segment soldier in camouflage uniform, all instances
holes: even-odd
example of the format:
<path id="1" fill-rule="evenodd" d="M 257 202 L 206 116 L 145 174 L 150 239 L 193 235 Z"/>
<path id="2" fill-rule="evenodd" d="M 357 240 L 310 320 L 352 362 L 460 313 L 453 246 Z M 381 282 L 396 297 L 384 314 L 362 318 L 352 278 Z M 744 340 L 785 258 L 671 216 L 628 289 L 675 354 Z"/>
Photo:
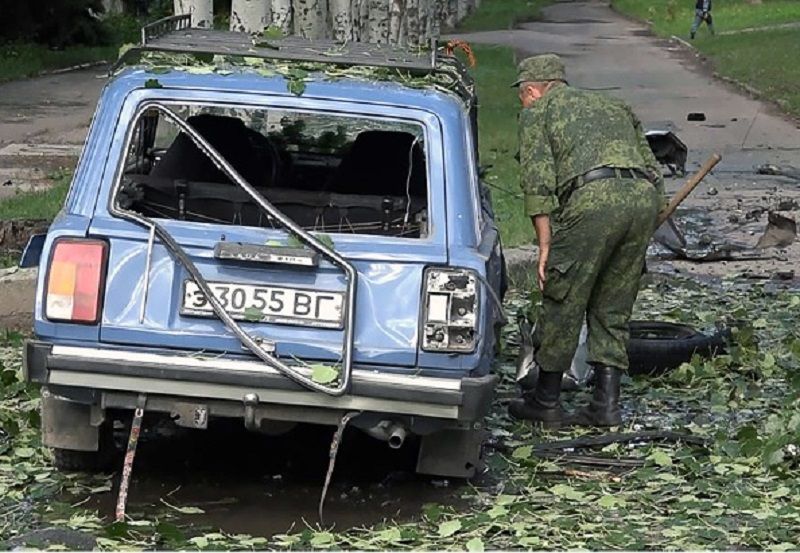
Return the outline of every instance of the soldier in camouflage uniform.
<path id="1" fill-rule="evenodd" d="M 658 164 L 647 142 L 640 122 L 626 103 L 600 94 L 573 88 L 566 83 L 564 67 L 558 56 L 548 54 L 525 59 L 519 65 L 517 83 L 523 108 L 519 120 L 521 183 L 524 193 L 526 214 L 532 218 L 539 242 L 538 280 L 544 300 L 534 337 L 539 375 L 536 387 L 509 405 L 513 417 L 536 421 L 550 428 L 566 424 L 612 426 L 620 424 L 619 394 L 620 376 L 628 367 L 626 348 L 630 315 L 638 290 L 647 246 L 655 227 L 657 214 L 663 206 L 664 188 Z M 584 319 L 588 324 L 588 362 L 594 367 L 595 385 L 590 405 L 569 416 L 562 410 L 559 399 L 563 372 L 570 367 Z"/>

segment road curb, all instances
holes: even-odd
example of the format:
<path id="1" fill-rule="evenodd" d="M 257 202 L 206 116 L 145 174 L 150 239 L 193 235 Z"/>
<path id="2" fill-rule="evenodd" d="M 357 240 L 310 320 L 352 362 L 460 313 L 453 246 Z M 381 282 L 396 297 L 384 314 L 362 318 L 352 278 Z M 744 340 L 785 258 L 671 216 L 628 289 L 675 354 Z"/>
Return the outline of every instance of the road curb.
<path id="1" fill-rule="evenodd" d="M 17 267 L 0 270 L 0 329 L 30 329 L 32 325 L 32 319 L 37 279 L 38 269 L 34 268 L 28 269 L 21 269 Z"/>
<path id="2" fill-rule="evenodd" d="M 68 67 L 45 71 L 39 73 L 29 78 L 34 78 L 54 75 L 58 75 L 74 71 L 110 64 L 110 62 L 106 60 L 96 60 L 98 61 L 86 62 Z"/>

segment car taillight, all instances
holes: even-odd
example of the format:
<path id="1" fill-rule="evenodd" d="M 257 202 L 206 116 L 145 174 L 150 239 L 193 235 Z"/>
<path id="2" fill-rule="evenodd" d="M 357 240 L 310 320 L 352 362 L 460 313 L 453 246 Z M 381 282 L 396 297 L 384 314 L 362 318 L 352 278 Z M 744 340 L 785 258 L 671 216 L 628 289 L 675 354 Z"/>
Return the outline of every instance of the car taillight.
<path id="1" fill-rule="evenodd" d="M 478 308 L 479 304 L 478 278 L 471 269 L 430 267 L 425 270 L 423 302 L 423 350 L 435 352 L 455 352 L 462 353 L 474 351 L 477 340 Z"/>
<path id="2" fill-rule="evenodd" d="M 99 321 L 100 305 L 105 276 L 107 243 L 97 240 L 66 238 L 57 240 L 54 245 L 47 276 L 45 304 L 45 317 L 50 320 L 94 324 Z"/>

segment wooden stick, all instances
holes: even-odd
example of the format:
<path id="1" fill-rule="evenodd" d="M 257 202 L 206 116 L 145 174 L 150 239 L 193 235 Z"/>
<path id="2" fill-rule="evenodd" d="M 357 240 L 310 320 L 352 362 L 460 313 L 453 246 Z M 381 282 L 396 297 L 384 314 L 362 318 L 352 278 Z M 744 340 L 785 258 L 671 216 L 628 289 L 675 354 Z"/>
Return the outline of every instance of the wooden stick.
<path id="1" fill-rule="evenodd" d="M 659 213 L 657 220 L 657 226 L 659 226 L 671 216 L 677 208 L 685 199 L 702 181 L 705 177 L 722 159 L 720 154 L 715 153 L 709 158 L 696 174 L 691 177 L 674 195 L 665 209 Z"/>

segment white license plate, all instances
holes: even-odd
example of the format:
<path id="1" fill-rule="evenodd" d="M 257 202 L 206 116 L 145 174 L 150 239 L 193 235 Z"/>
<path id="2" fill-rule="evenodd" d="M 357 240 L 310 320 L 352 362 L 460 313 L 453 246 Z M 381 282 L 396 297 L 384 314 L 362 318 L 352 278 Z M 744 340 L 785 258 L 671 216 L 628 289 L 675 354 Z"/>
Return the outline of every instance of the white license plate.
<path id="1" fill-rule="evenodd" d="M 343 316 L 344 294 L 337 292 L 328 292 L 282 287 L 233 283 L 207 282 L 218 301 L 233 318 L 239 320 L 330 328 L 342 328 Z M 185 280 L 181 314 L 208 317 L 216 317 L 211 306 L 206 297 L 193 280 Z"/>

